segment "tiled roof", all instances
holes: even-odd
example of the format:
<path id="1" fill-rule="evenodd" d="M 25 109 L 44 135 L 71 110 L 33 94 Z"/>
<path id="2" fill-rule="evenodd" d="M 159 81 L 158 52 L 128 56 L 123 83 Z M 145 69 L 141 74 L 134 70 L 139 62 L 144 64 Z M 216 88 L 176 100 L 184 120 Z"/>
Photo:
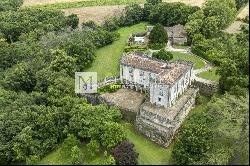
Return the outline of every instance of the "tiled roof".
<path id="1" fill-rule="evenodd" d="M 143 70 L 150 71 L 157 74 L 156 81 L 159 82 L 167 84 L 172 84 L 184 73 L 190 68 L 192 67 L 192 63 L 191 62 L 183 61 L 178 61 L 170 63 L 166 61 L 162 61 L 157 59 L 151 58 L 147 56 L 142 54 L 142 53 L 135 52 L 133 53 L 127 54 L 122 57 L 121 62 L 122 64 L 132 66 L 135 68 L 141 69 Z"/>
<path id="2" fill-rule="evenodd" d="M 168 64 L 167 62 L 159 61 L 153 59 L 146 56 L 141 53 L 135 52 L 128 54 L 123 56 L 121 60 L 121 63 L 127 65 L 132 66 L 139 69 L 150 71 L 154 73 L 159 73 L 163 70 L 162 67 L 163 66 Z"/>
<path id="3" fill-rule="evenodd" d="M 187 71 L 190 67 L 188 64 L 184 64 L 176 62 L 177 63 L 173 63 L 173 67 L 172 65 L 171 70 L 161 72 L 158 76 L 157 74 L 156 80 L 161 83 L 170 84 L 174 83 L 175 82 L 176 82 L 181 75 Z"/>
<path id="4" fill-rule="evenodd" d="M 180 38 L 187 37 L 187 32 L 185 30 L 183 25 L 177 24 L 179 25 L 176 25 L 172 27 L 165 27 L 165 29 L 167 32 L 169 37 Z"/>

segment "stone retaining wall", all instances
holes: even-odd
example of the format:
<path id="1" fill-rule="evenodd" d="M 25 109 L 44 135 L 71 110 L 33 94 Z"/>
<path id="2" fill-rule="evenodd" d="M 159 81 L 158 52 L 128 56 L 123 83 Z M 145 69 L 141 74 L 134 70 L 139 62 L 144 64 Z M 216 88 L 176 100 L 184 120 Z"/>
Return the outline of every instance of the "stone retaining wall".
<path id="1" fill-rule="evenodd" d="M 109 106 L 116 106 L 115 104 L 107 101 L 102 97 L 98 94 L 81 94 L 81 96 L 86 98 L 89 103 L 93 105 L 103 104 L 107 104 Z M 128 109 L 126 109 L 118 107 L 120 110 L 122 114 L 122 119 L 126 121 L 134 124 L 136 119 L 136 115 L 137 113 Z"/>
<path id="2" fill-rule="evenodd" d="M 147 137 L 154 142 L 162 146 L 167 147 L 171 142 L 174 136 L 178 130 L 185 118 L 193 107 L 195 103 L 195 99 L 198 92 L 198 88 L 193 88 L 189 89 L 190 93 L 186 94 L 185 98 L 183 98 L 183 100 L 177 102 L 181 102 L 181 104 L 179 103 L 177 108 L 173 108 L 178 112 L 174 119 L 169 119 L 169 117 L 162 115 L 157 114 L 157 112 L 153 112 L 144 110 L 142 105 L 140 110 L 137 115 L 136 120 L 136 129 Z M 168 111 L 167 108 L 166 111 Z"/>
<path id="3" fill-rule="evenodd" d="M 194 86 L 199 88 L 200 89 L 199 93 L 202 95 L 208 96 L 212 96 L 218 89 L 218 83 L 214 82 L 207 83 L 198 81 L 196 80 L 195 79 L 192 83 Z"/>

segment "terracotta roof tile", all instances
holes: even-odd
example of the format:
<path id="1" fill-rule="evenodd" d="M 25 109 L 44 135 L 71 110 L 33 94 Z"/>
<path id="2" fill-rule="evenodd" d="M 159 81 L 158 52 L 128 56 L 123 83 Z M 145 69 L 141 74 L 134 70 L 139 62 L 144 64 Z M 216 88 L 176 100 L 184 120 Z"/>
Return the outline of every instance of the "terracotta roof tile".
<path id="1" fill-rule="evenodd" d="M 156 81 L 159 82 L 167 84 L 172 84 L 184 73 L 190 68 L 192 67 L 192 63 L 191 62 L 183 61 L 169 62 L 151 58 L 147 56 L 142 53 L 135 52 L 133 53 L 126 54 L 122 57 L 121 62 L 121 64 L 125 65 L 132 66 L 135 68 L 141 69 L 143 70 L 150 71 L 157 74 Z"/>

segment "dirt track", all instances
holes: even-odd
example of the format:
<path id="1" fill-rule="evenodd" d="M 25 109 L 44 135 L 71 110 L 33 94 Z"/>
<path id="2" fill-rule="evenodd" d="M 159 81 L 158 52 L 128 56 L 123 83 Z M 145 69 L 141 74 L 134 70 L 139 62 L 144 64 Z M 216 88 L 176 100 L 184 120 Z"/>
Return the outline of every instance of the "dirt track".
<path id="1" fill-rule="evenodd" d="M 249 2 L 248 4 L 245 8 L 241 10 L 237 17 L 238 18 L 242 19 L 243 18 L 244 18 L 249 15 Z"/>

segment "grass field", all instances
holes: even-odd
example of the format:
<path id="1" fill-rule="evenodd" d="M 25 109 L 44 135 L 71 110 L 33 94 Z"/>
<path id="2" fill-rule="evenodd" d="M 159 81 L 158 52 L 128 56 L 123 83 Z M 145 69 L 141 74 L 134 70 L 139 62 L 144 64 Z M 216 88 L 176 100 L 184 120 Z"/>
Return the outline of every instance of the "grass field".
<path id="1" fill-rule="evenodd" d="M 138 3 L 142 4 L 146 2 L 146 0 L 24 0 L 23 8 L 24 7 L 33 7 L 38 8 L 57 9 L 62 9 L 75 8 L 92 6 L 96 6 L 113 5 L 122 5 L 134 3 Z M 201 6 L 205 0 L 163 0 L 163 2 L 173 3 L 174 2 L 179 2 L 184 3 L 188 5 L 197 6 Z"/>
<path id="2" fill-rule="evenodd" d="M 178 52 L 173 52 L 173 57 L 172 61 L 180 60 L 184 60 L 193 62 L 194 64 L 194 69 L 200 69 L 205 67 L 205 63 L 200 59 L 192 55 Z"/>
<path id="3" fill-rule="evenodd" d="M 144 31 L 146 27 L 147 23 L 139 23 L 141 24 L 134 25 L 130 27 L 125 27 L 118 30 L 121 36 L 120 36 L 119 40 L 116 41 L 111 45 L 106 46 L 98 50 L 96 54 L 96 58 L 92 64 L 92 66 L 88 69 L 85 71 L 92 72 L 97 72 L 98 76 L 98 80 L 102 80 L 103 79 L 107 76 L 111 76 L 113 75 L 118 76 L 119 74 L 119 60 L 122 55 L 126 42 L 127 39 L 130 33 Z"/>
<path id="4" fill-rule="evenodd" d="M 136 2 L 137 3 L 144 3 L 144 0 L 135 0 L 137 1 L 131 0 L 82 0 L 84 1 L 66 2 L 59 3 L 45 4 L 47 3 L 36 5 L 30 5 L 32 6 L 26 5 L 22 7 L 25 7 L 38 8 L 54 10 L 59 9 L 79 8 L 82 7 L 100 6 L 104 6 L 119 5 L 124 5 L 131 4 Z"/>
<path id="5" fill-rule="evenodd" d="M 146 138 L 143 136 L 139 134 L 134 130 L 133 125 L 129 123 L 123 122 L 123 126 L 127 135 L 127 137 L 135 146 L 136 150 L 139 154 L 139 161 L 138 159 L 139 165 L 164 165 L 171 164 L 171 153 L 172 151 L 173 143 L 167 148 L 160 147 L 160 146 L 150 141 Z"/>
<path id="6" fill-rule="evenodd" d="M 215 81 L 219 81 L 220 76 L 216 74 L 216 68 L 217 67 L 213 68 L 209 71 L 203 72 L 199 74 L 199 77 L 210 80 Z"/>
<path id="7" fill-rule="evenodd" d="M 45 157 L 37 163 L 35 164 L 38 165 L 72 165 L 71 158 L 70 156 L 66 156 L 62 157 L 60 153 L 60 148 L 62 147 L 58 146 L 60 147 L 50 153 Z M 105 159 L 104 154 L 105 153 L 101 152 L 96 156 L 91 159 L 85 155 L 88 153 L 86 149 L 86 144 L 81 144 L 80 151 L 81 149 L 81 164 L 84 165 L 100 165 Z"/>

